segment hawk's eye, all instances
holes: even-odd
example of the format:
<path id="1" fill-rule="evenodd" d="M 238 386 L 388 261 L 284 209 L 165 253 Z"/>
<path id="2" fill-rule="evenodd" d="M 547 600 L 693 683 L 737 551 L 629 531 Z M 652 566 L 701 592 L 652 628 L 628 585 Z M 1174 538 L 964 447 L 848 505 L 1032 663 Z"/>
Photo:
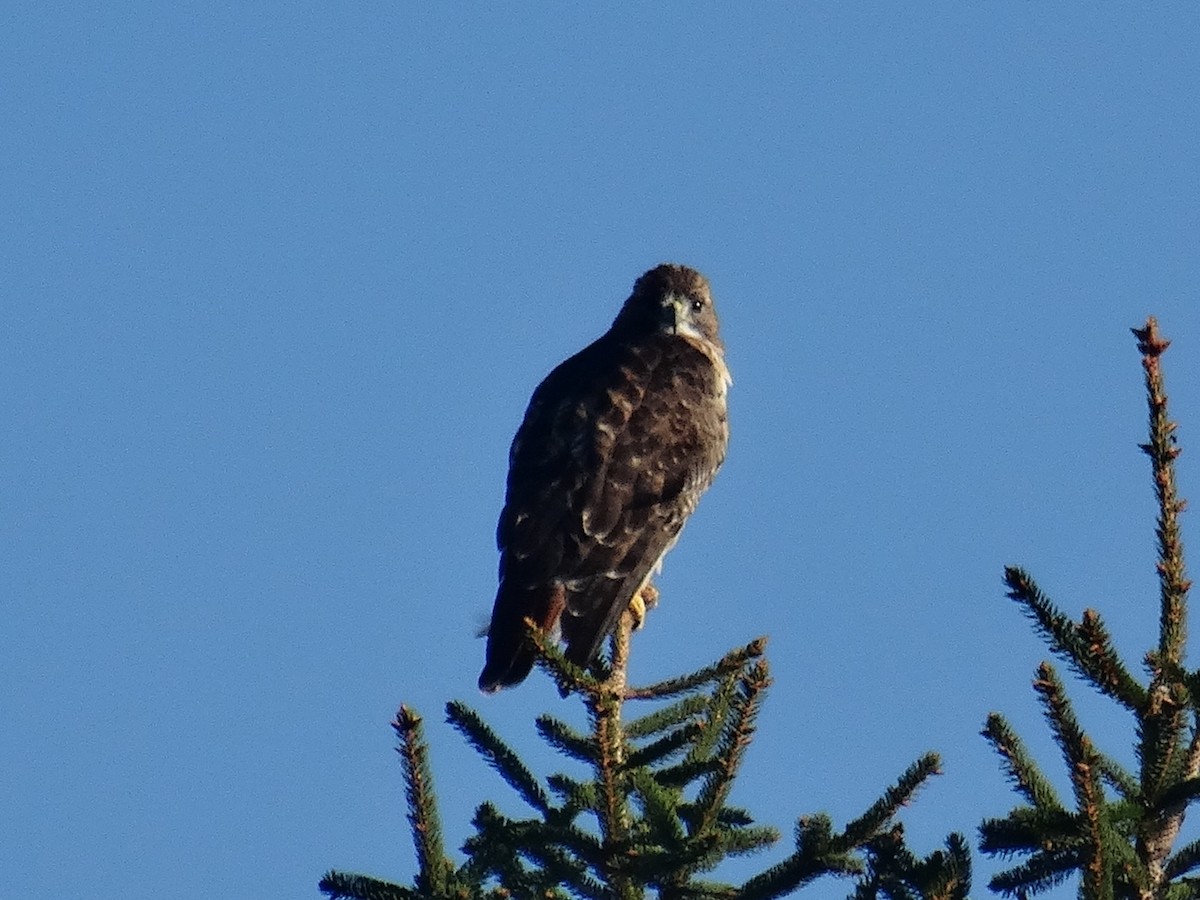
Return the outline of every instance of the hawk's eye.
<path id="1" fill-rule="evenodd" d="M 704 304 L 703 300 L 699 299 L 693 299 L 691 305 L 692 311 L 696 313 L 700 312 L 704 308 Z"/>

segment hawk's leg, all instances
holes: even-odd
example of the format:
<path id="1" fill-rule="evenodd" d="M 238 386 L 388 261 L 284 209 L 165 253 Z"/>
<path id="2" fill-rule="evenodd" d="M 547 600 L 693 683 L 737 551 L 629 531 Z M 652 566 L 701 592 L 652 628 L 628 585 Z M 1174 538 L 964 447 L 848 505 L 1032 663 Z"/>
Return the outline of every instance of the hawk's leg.
<path id="1" fill-rule="evenodd" d="M 657 605 L 660 594 L 659 590 L 647 581 L 635 594 L 629 603 L 629 609 L 633 623 L 633 630 L 640 630 L 643 626 L 648 611 Z"/>

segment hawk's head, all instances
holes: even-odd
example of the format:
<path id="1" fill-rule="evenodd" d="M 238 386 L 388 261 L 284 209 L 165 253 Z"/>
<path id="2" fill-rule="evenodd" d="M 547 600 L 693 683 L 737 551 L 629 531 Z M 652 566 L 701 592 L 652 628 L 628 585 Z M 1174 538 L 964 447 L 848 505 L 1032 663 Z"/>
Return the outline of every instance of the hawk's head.
<path id="1" fill-rule="evenodd" d="M 708 282 L 698 271 L 685 266 L 670 264 L 662 264 L 648 271 L 637 280 L 631 295 L 626 301 L 613 324 L 614 330 L 631 330 L 639 333 L 656 332 L 672 333 L 692 337 L 712 346 L 719 352 L 723 347 L 718 330 L 718 323 Z"/>

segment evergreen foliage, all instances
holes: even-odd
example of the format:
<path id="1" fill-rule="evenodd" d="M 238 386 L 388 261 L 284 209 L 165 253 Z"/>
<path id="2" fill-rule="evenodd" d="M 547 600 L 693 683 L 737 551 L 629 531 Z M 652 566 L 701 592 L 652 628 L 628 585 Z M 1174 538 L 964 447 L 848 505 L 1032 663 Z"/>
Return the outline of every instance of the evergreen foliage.
<path id="1" fill-rule="evenodd" d="M 1021 606 L 1054 653 L 1084 681 L 1131 712 L 1135 719 L 1137 772 L 1130 772 L 1102 751 L 1078 723 L 1056 668 L 1049 661 L 1039 665 L 1033 685 L 1069 773 L 1072 797 L 1064 803 L 1007 721 L 998 712 L 990 715 L 982 733 L 999 754 L 1009 780 L 1025 802 L 1003 818 L 985 820 L 980 829 L 982 851 L 1006 858 L 1021 857 L 1022 862 L 994 876 L 989 887 L 1006 895 L 1023 897 L 1052 888 L 1076 873 L 1080 878 L 1080 896 L 1092 900 L 1167 900 L 1200 896 L 1200 882 L 1194 879 L 1200 863 L 1200 841 L 1175 848 L 1186 810 L 1200 797 L 1200 673 L 1185 668 L 1187 581 L 1178 518 L 1186 503 L 1177 496 L 1174 466 L 1180 451 L 1168 413 L 1160 359 L 1169 344 L 1160 335 L 1154 318 L 1134 331 L 1142 357 L 1149 411 L 1149 441 L 1140 447 L 1150 458 L 1158 509 L 1159 638 L 1145 656 L 1146 682 L 1137 679 L 1117 652 L 1100 615 L 1089 608 L 1077 623 L 1057 608 L 1024 570 L 1010 566 L 1004 574 L 1009 596 Z"/>
<path id="2" fill-rule="evenodd" d="M 541 668 L 587 712 L 586 731 L 548 714 L 534 722 L 539 736 L 578 771 L 538 777 L 473 708 L 456 701 L 446 705 L 447 720 L 530 809 L 527 818 L 511 818 L 490 801 L 479 804 L 459 864 L 445 850 L 421 718 L 402 706 L 395 721 L 418 871 L 410 886 L 336 871 L 326 874 L 319 887 L 332 900 L 577 900 L 764 900 L 793 894 L 825 875 L 850 879 L 852 900 L 966 900 L 971 880 L 970 850 L 961 834 L 949 834 L 944 847 L 922 858 L 907 847 L 897 813 L 940 766 L 936 753 L 922 755 L 864 813 L 839 830 L 825 814 L 804 816 L 795 824 L 794 847 L 783 859 L 738 885 L 718 880 L 720 864 L 733 857 L 766 851 L 780 836 L 729 800 L 770 681 L 763 638 L 732 651 L 706 668 L 656 684 L 632 687 L 626 679 L 632 619 L 625 615 L 606 655 L 585 672 L 565 659 L 555 643 L 531 626 Z M 1063 613 L 1024 570 L 1009 566 L 1003 575 L 1008 590 L 1053 652 L 1075 675 L 1134 716 L 1135 772 L 1105 753 L 1079 722 L 1055 664 L 1040 663 L 1032 685 L 1068 771 L 1069 795 L 1059 792 L 1002 714 L 989 714 L 982 734 L 1000 756 L 1002 769 L 1022 802 L 1006 815 L 980 825 L 980 850 L 1014 863 L 989 880 L 991 891 L 1024 899 L 1078 877 L 1082 900 L 1181 900 L 1200 897 L 1200 839 L 1179 845 L 1185 813 L 1200 799 L 1200 671 L 1185 667 L 1188 580 L 1185 572 L 1174 465 L 1180 451 L 1168 413 L 1160 361 L 1167 344 L 1152 317 L 1135 333 L 1142 356 L 1149 411 L 1149 441 L 1140 447 L 1149 456 L 1157 502 L 1158 640 L 1141 661 L 1146 675 L 1139 677 L 1118 652 L 1099 612 L 1086 609 L 1078 621 Z"/>
<path id="3" fill-rule="evenodd" d="M 740 886 L 714 879 L 714 871 L 724 860 L 765 850 L 780 839 L 776 829 L 756 823 L 749 812 L 728 802 L 770 680 L 762 639 L 732 651 L 711 666 L 687 675 L 642 688 L 625 683 L 631 621 L 625 616 L 607 657 L 586 673 L 565 660 L 555 644 L 536 632 L 541 664 L 566 695 L 580 700 L 587 712 L 586 734 L 548 714 L 536 719 L 538 735 L 565 758 L 583 766 L 584 776 L 556 773 L 541 781 L 471 707 L 457 701 L 447 704 L 447 719 L 533 812 L 529 818 L 510 818 L 489 802 L 480 803 L 473 820 L 474 832 L 462 847 L 466 862 L 455 866 L 445 851 L 420 717 L 403 707 L 395 720 L 419 873 L 410 886 L 331 871 L 319 885 L 329 897 L 368 900 L 498 900 L 502 898 L 633 900 L 652 896 L 669 900 L 760 900 L 785 896 L 825 875 L 855 878 L 854 898 L 963 900 L 969 888 L 970 856 L 963 836 L 951 834 L 944 849 L 920 858 L 907 848 L 896 814 L 939 767 L 932 752 L 917 760 L 864 814 L 840 830 L 824 815 L 803 817 L 796 825 L 794 851 Z M 649 708 L 627 719 L 629 703 Z"/>

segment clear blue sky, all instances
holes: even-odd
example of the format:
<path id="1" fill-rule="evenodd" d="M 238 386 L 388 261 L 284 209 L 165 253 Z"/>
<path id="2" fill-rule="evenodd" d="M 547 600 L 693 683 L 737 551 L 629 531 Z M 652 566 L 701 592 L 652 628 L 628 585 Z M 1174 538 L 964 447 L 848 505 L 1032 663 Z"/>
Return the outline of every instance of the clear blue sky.
<path id="1" fill-rule="evenodd" d="M 1154 312 L 1175 344 L 1165 361 L 1181 432 L 1181 491 L 1200 496 L 1200 15 L 1195 3 L 1109 5 L 1012 3 L 801 4 L 529 4 L 416 11 L 408 4 L 18 4 L 0 29 L 0 417 L 0 880 L 26 897 L 316 898 L 315 880 L 328 867 L 407 879 L 414 870 L 388 720 L 402 701 L 427 715 L 449 837 L 457 845 L 476 801 L 507 791 L 440 720 L 446 699 L 468 699 L 520 747 L 533 747 L 532 714 L 567 709 L 542 677 L 493 699 L 475 692 L 484 647 L 473 635 L 491 608 L 506 450 L 532 388 L 554 364 L 605 330 L 638 273 L 666 259 L 700 267 L 715 287 L 733 376 L 731 455 L 660 578 L 664 601 L 634 645 L 634 677 L 646 681 L 692 668 L 766 633 L 776 680 L 735 799 L 788 833 L 797 814 L 825 810 L 844 823 L 926 748 L 942 752 L 946 769 L 905 817 L 920 851 L 1014 803 L 978 730 L 991 709 L 1009 714 L 1061 783 L 1062 774 L 1027 682 L 1045 651 L 1000 586 L 1004 563 L 1024 564 L 1067 611 L 1099 606 L 1134 665 L 1153 638 L 1157 593 L 1141 374 L 1129 329 Z M 1108 750 L 1127 755 L 1131 723 L 1099 702 L 1080 706 Z M 979 859 L 978 896 L 992 863 Z"/>

